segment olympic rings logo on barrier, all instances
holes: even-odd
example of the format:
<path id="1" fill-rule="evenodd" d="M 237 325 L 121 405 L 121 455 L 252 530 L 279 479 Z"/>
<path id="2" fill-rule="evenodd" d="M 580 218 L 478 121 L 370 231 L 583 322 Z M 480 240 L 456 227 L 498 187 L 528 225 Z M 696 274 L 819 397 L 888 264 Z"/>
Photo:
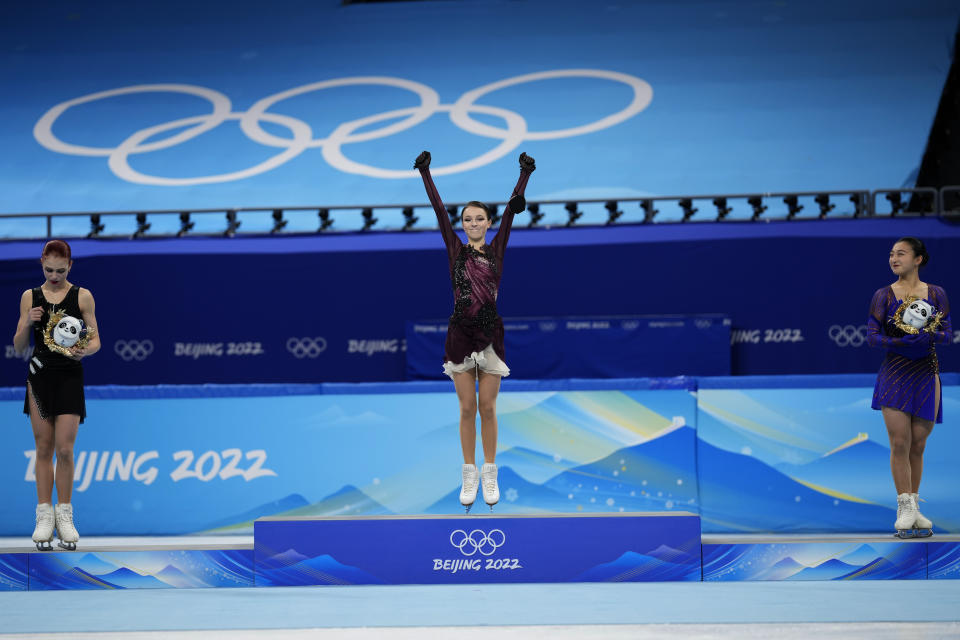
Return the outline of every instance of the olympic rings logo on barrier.
<path id="1" fill-rule="evenodd" d="M 117 340 L 114 344 L 114 352 L 125 361 L 144 361 L 154 350 L 154 344 L 150 339 L 143 340 Z"/>
<path id="2" fill-rule="evenodd" d="M 840 347 L 859 347 L 866 343 L 866 333 L 867 327 L 864 325 L 857 326 L 849 325 L 832 325 L 828 330 L 828 337 Z"/>
<path id="3" fill-rule="evenodd" d="M 450 533 L 450 543 L 465 556 L 472 556 L 478 552 L 484 556 L 490 556 L 505 543 L 505 533 L 499 529 L 494 529 L 487 533 L 477 528 L 468 534 L 463 529 L 457 529 Z"/>
<path id="4" fill-rule="evenodd" d="M 327 349 L 327 341 L 322 337 L 309 338 L 311 337 L 300 338 L 292 337 L 287 340 L 286 345 L 287 350 L 297 359 L 310 358 L 316 358 Z"/>
<path id="5" fill-rule="evenodd" d="M 133 183 L 163 186 L 182 186 L 226 182 L 245 179 L 275 169 L 310 148 L 320 147 L 325 161 L 340 171 L 377 178 L 394 179 L 419 177 L 418 171 L 380 168 L 354 161 L 344 156 L 343 145 L 378 139 L 410 129 L 438 113 L 448 113 L 453 124 L 468 133 L 502 141 L 496 147 L 470 160 L 430 170 L 435 175 L 448 175 L 475 169 L 505 156 L 526 141 L 557 139 L 587 134 L 619 124 L 645 109 L 651 103 L 653 92 L 648 82 L 629 74 L 597 69 L 563 69 L 526 74 L 494 82 L 466 92 L 452 104 L 441 104 L 436 90 L 415 81 L 385 76 L 360 76 L 340 78 L 306 84 L 271 95 L 256 102 L 247 111 L 235 112 L 227 95 L 212 89 L 188 84 L 143 84 L 97 92 L 62 102 L 48 110 L 36 123 L 33 130 L 34 137 L 44 148 L 63 154 L 108 158 L 108 166 L 119 178 Z M 479 98 L 503 88 L 543 80 L 571 77 L 597 78 L 625 84 L 633 91 L 632 101 L 622 110 L 585 125 L 546 131 L 530 131 L 524 118 L 516 112 L 502 108 L 477 104 Z M 115 147 L 92 147 L 64 142 L 53 133 L 53 126 L 60 116 L 73 107 L 117 96 L 142 93 L 178 93 L 196 96 L 208 100 L 212 107 L 211 113 L 187 117 L 137 130 Z M 283 149 L 280 153 L 252 167 L 228 173 L 184 178 L 160 177 L 139 172 L 130 165 L 129 156 L 167 149 L 195 138 L 227 121 L 238 121 L 241 131 L 250 139 L 265 146 Z M 293 117 L 266 111 L 282 100 L 321 90 L 352 85 L 377 85 L 401 88 L 416 94 L 421 102 L 418 106 L 387 111 L 342 123 L 326 137 L 316 138 L 309 124 Z M 474 120 L 472 112 L 503 119 L 506 128 L 500 128 Z M 272 123 L 290 130 L 290 137 L 277 136 L 263 130 L 261 120 Z M 355 131 L 385 121 L 391 124 L 359 132 Z M 173 135 L 150 142 L 156 135 L 175 130 Z"/>

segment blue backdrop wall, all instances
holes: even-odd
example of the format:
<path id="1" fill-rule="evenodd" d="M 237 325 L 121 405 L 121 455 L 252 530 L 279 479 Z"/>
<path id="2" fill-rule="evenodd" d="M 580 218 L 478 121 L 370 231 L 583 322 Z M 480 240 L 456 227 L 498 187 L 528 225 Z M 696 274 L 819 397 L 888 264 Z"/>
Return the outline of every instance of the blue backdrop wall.
<path id="1" fill-rule="evenodd" d="M 498 403 L 501 501 L 497 513 L 609 513 L 640 511 L 689 511 L 701 514 L 705 532 L 891 532 L 896 506 L 886 434 L 880 413 L 869 408 L 873 376 L 818 376 L 534 382 L 505 381 Z M 88 421 L 82 426 L 77 445 L 74 501 L 79 529 L 85 534 L 158 534 L 250 532 L 254 518 L 269 515 L 362 515 L 459 512 L 460 457 L 457 401 L 449 381 L 375 385 L 90 388 Z M 22 405 L 22 389 L 0 389 L 0 425 L 10 437 L 0 456 L 0 535 L 29 535 L 35 501 L 33 442 L 27 419 L 17 414 Z M 941 531 L 960 532 L 959 469 L 951 456 L 960 443 L 955 421 L 960 412 L 960 378 L 944 375 L 944 425 L 935 428 L 926 455 L 922 488 L 923 510 Z"/>
<path id="2" fill-rule="evenodd" d="M 272 239 L 188 239 L 169 241 L 77 241 L 72 279 L 94 292 L 105 349 L 84 363 L 89 384 L 124 384 L 258 382 L 384 381 L 405 379 L 405 331 L 407 321 L 442 320 L 452 312 L 452 293 L 441 239 L 436 232 Z M 881 219 L 822 222 L 662 225 L 563 230 L 514 230 L 509 246 L 498 307 L 504 317 L 542 317 L 689 314 L 718 313 L 731 319 L 731 367 L 734 374 L 876 372 L 883 354 L 866 346 L 864 328 L 872 293 L 893 280 L 886 259 L 894 239 L 915 234 L 928 240 L 932 259 L 923 276 L 959 296 L 960 228 L 936 219 Z M 17 302 L 23 290 L 43 283 L 37 259 L 41 243 L 0 244 L 8 259 L 0 262 L 0 300 L 6 300 L 9 336 L 16 327 Z M 7 344 L 0 384 L 22 385 L 27 367 Z M 688 352 L 688 367 L 678 366 L 679 350 L 643 372 L 652 375 L 701 372 Z M 943 370 L 957 371 L 957 359 L 950 348 L 942 351 Z M 585 361 L 582 369 L 564 375 L 595 376 L 598 371 Z M 439 376 L 442 353 L 438 346 L 434 356 Z M 523 362 L 513 361 L 519 376 L 524 376 Z M 507 336 L 508 366 L 511 338 Z"/>
<path id="3" fill-rule="evenodd" d="M 262 2 L 55 2 L 12 4 L 0 25 L 0 85 L 17 97 L 0 105 L 0 211 L 79 211 L 284 205 L 405 203 L 425 201 L 411 161 L 423 147 L 433 150 L 436 168 L 450 167 L 440 190 L 451 201 L 504 198 L 503 170 L 522 149 L 535 156 L 543 168 L 532 181 L 529 196 L 544 199 L 892 187 L 913 184 L 950 62 L 949 53 L 960 10 L 951 0 L 827 2 L 651 2 L 552 0 L 341 4 L 339 0 Z"/>

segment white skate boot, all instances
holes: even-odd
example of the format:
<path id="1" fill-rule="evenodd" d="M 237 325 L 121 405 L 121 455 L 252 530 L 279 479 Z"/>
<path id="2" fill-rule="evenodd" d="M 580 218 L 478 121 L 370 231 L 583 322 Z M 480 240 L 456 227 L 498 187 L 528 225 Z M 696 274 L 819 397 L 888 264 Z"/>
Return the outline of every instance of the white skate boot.
<path id="1" fill-rule="evenodd" d="M 36 506 L 36 526 L 32 538 L 36 545 L 37 551 L 48 551 L 52 549 L 51 542 L 52 542 L 55 522 L 54 509 L 50 503 L 43 503 Z"/>
<path id="2" fill-rule="evenodd" d="M 466 507 L 467 514 L 470 510 L 475 501 L 477 494 L 479 483 L 479 474 L 475 465 L 471 464 L 464 464 L 462 468 L 462 486 L 460 494 L 460 503 Z"/>
<path id="3" fill-rule="evenodd" d="M 483 490 L 483 495 L 484 501 L 490 506 L 491 512 L 494 505 L 499 502 L 500 494 L 497 480 L 498 470 L 496 465 L 492 463 L 486 463 L 482 466 L 481 473 L 481 479 Z"/>
<path id="4" fill-rule="evenodd" d="M 919 498 L 918 493 L 910 493 L 916 509 L 916 517 L 915 528 L 917 537 L 930 537 L 933 533 L 932 531 L 933 523 L 919 512 Z"/>
<path id="5" fill-rule="evenodd" d="M 897 518 L 895 522 L 895 527 L 896 531 L 895 536 L 901 538 L 911 538 L 917 536 L 915 531 L 917 516 L 917 510 L 910 493 L 902 493 L 897 496 L 898 507 L 897 512 Z"/>
<path id="6" fill-rule="evenodd" d="M 76 549 L 76 544 L 79 539 L 79 535 L 74 525 L 72 507 L 71 503 L 60 503 L 56 505 L 55 511 L 56 527 L 59 540 L 57 545 L 64 549 L 72 551 Z"/>

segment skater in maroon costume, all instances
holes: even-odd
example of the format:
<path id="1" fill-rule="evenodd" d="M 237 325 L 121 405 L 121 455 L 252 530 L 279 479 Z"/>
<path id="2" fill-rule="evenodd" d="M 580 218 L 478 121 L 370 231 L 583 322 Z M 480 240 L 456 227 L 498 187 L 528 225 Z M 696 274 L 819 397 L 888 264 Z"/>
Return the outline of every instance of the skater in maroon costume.
<path id="1" fill-rule="evenodd" d="M 472 201 L 464 206 L 460 216 L 469 242 L 463 243 L 455 232 L 429 171 L 431 156 L 425 151 L 417 157 L 414 167 L 420 171 L 446 246 L 455 302 L 446 337 L 443 370 L 454 382 L 460 405 L 460 433 L 463 456 L 461 502 L 469 509 L 476 497 L 478 483 L 482 480 L 484 501 L 492 507 L 499 499 L 495 459 L 497 443 L 496 401 L 501 378 L 510 374 L 505 362 L 503 322 L 497 311 L 496 300 L 503 270 L 504 256 L 514 216 L 526 208 L 524 193 L 530 174 L 536 169 L 534 159 L 524 153 L 520 157 L 520 176 L 501 219 L 499 228 L 490 244 L 485 243 L 486 233 L 492 223 L 490 210 L 482 202 Z M 479 407 L 484 464 L 479 474 L 475 464 L 476 418 Z"/>

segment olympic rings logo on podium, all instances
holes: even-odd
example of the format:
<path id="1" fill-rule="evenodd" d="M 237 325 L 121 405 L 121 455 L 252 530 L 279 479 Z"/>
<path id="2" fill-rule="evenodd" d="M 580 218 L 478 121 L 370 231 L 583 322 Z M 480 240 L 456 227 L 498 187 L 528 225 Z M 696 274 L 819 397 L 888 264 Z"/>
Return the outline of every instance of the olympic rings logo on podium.
<path id="1" fill-rule="evenodd" d="M 327 341 L 322 337 L 317 337 L 311 338 L 309 337 L 301 338 L 292 337 L 287 340 L 286 345 L 287 350 L 297 359 L 310 358 L 316 358 L 327 349 Z"/>
<path id="2" fill-rule="evenodd" d="M 463 529 L 458 529 L 451 532 L 450 539 L 451 544 L 465 556 L 471 556 L 479 552 L 482 556 L 490 556 L 505 543 L 505 533 L 499 529 L 494 529 L 487 533 L 477 528 L 468 534 Z"/>
<path id="3" fill-rule="evenodd" d="M 832 325 L 828 330 L 828 337 L 840 347 L 860 347 L 866 343 L 866 333 L 867 327 L 864 325 L 857 326 L 849 325 Z"/>
<path id="4" fill-rule="evenodd" d="M 154 350 L 154 344 L 150 339 L 143 340 L 118 340 L 114 342 L 114 352 L 125 361 L 144 361 Z"/>
<path id="5" fill-rule="evenodd" d="M 326 162 L 340 171 L 384 179 L 418 178 L 418 171 L 375 167 L 349 159 L 343 152 L 343 145 L 383 138 L 410 129 L 438 113 L 448 113 L 453 124 L 468 133 L 501 141 L 496 147 L 470 160 L 442 167 L 431 167 L 433 175 L 449 175 L 482 167 L 508 154 L 526 141 L 559 139 L 591 133 L 619 124 L 644 110 L 652 102 L 653 90 L 647 82 L 630 74 L 596 69 L 563 69 L 526 74 L 494 82 L 466 92 L 451 104 L 441 104 L 437 91 L 419 82 L 387 76 L 360 76 L 332 79 L 298 86 L 258 100 L 246 111 L 233 111 L 231 101 L 225 94 L 210 88 L 186 84 L 143 84 L 97 92 L 62 102 L 48 110 L 35 124 L 32 134 L 40 144 L 51 151 L 71 155 L 108 158 L 108 166 L 117 177 L 132 183 L 162 186 L 182 186 L 228 182 L 245 179 L 275 169 L 309 149 L 319 147 Z M 619 111 L 588 124 L 562 129 L 530 132 L 522 115 L 508 109 L 477 104 L 479 98 L 503 88 L 543 80 L 573 77 L 604 79 L 626 85 L 634 92 L 630 103 Z M 73 107 L 117 96 L 142 93 L 178 93 L 196 96 L 208 100 L 212 107 L 210 113 L 182 118 L 140 129 L 114 147 L 94 147 L 65 142 L 53 133 L 53 127 L 60 116 Z M 194 177 L 174 178 L 145 174 L 130 166 L 130 156 L 167 149 L 195 138 L 229 120 L 238 121 L 241 131 L 251 140 L 283 151 L 256 165 L 234 172 Z M 282 100 L 325 89 L 355 85 L 374 85 L 402 88 L 417 95 L 420 105 L 392 110 L 341 123 L 326 137 L 315 138 L 310 126 L 300 119 L 266 111 Z M 262 120 L 280 126 L 290 131 L 290 137 L 274 136 L 261 126 Z M 496 127 L 473 119 L 474 113 L 501 119 L 506 127 Z M 177 132 L 164 138 L 152 140 L 164 132 Z M 382 122 L 390 123 L 373 129 L 367 127 Z"/>

